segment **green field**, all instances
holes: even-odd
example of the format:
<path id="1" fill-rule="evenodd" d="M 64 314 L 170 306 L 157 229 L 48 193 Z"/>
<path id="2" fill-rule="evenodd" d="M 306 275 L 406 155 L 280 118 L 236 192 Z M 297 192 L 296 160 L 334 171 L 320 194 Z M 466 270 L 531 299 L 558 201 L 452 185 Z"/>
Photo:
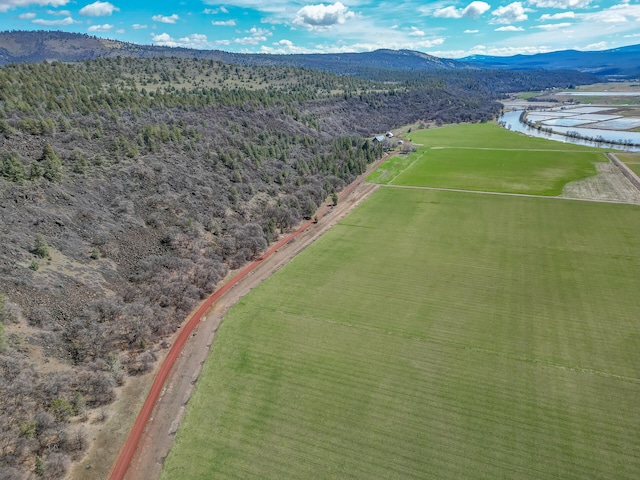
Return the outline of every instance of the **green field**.
<path id="1" fill-rule="evenodd" d="M 616 153 L 616 157 L 621 161 L 625 163 L 633 172 L 640 176 L 640 153 Z"/>
<path id="2" fill-rule="evenodd" d="M 640 163 L 627 163 L 627 165 L 636 175 L 640 176 Z"/>
<path id="3" fill-rule="evenodd" d="M 602 151 L 541 139 L 527 137 L 491 124 L 476 124 L 452 126 L 412 133 L 411 140 L 421 145 L 416 152 L 408 155 L 398 155 L 390 159 L 371 175 L 368 180 L 377 183 L 414 186 L 555 196 L 562 194 L 562 189 L 568 182 L 596 175 L 595 163 L 608 161 Z"/>
<path id="4" fill-rule="evenodd" d="M 640 479 L 640 297 L 637 292 L 640 263 L 640 208 L 634 206 L 383 187 L 351 214 L 233 308 L 223 322 L 163 471 L 163 479 L 289 478 L 590 479 Z"/>
<path id="5" fill-rule="evenodd" d="M 492 123 L 482 123 L 478 124 L 466 124 L 454 125 L 412 132 L 408 136 L 412 142 L 429 147 L 433 146 L 444 147 L 467 147 L 476 149 L 480 148 L 503 149 L 541 150 L 556 151 L 603 151 L 591 147 L 576 145 L 527 136 L 519 133 L 510 131 Z"/>

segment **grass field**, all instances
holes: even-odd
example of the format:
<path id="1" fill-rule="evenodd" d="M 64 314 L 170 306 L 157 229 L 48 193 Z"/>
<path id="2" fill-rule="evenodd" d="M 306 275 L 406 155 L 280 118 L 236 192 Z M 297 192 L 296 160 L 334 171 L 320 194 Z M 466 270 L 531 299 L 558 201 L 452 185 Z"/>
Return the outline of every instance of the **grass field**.
<path id="1" fill-rule="evenodd" d="M 594 163 L 607 161 L 602 151 L 541 139 L 527 137 L 491 124 L 452 126 L 412 133 L 411 140 L 423 146 L 410 155 L 398 155 L 390 159 L 371 175 L 368 180 L 377 183 L 484 191 L 542 195 L 561 195 L 564 184 L 597 174 Z"/>
<path id="2" fill-rule="evenodd" d="M 621 161 L 625 163 L 633 172 L 640 176 L 640 153 L 616 153 L 616 157 Z"/>
<path id="3" fill-rule="evenodd" d="M 382 188 L 339 224 L 234 307 L 223 322 L 163 471 L 163 479 L 289 478 L 590 479 L 640 479 L 640 335 L 638 281 L 640 262 L 640 208 L 633 206 L 421 190 Z"/>
<path id="4" fill-rule="evenodd" d="M 527 136 L 519 133 L 510 131 L 492 123 L 482 123 L 478 124 L 467 124 L 453 125 L 437 128 L 411 132 L 408 136 L 414 143 L 421 144 L 426 146 L 451 147 L 461 148 L 465 147 L 477 149 L 481 148 L 502 149 L 537 150 L 558 151 L 603 151 L 591 147 L 576 145 Z"/>

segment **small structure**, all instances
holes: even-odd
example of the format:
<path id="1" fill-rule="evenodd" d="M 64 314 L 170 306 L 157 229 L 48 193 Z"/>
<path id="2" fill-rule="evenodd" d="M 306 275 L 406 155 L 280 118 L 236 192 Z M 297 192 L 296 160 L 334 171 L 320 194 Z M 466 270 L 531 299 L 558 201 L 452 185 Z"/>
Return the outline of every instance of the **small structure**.
<path id="1" fill-rule="evenodd" d="M 385 136 L 381 135 L 374 137 L 373 142 L 381 143 L 385 140 Z"/>
<path id="2" fill-rule="evenodd" d="M 386 135 L 387 138 L 391 138 L 395 136 L 394 135 L 392 132 L 387 132 Z"/>

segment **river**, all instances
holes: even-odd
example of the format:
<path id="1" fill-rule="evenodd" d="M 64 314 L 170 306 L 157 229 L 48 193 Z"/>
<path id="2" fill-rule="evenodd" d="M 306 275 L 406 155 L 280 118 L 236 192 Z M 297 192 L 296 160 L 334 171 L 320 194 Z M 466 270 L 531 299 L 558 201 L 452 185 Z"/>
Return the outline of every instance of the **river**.
<path id="1" fill-rule="evenodd" d="M 552 133 L 539 130 L 528 126 L 520 121 L 520 116 L 523 110 L 506 111 L 498 120 L 505 123 L 505 128 L 510 130 L 526 134 L 527 135 L 561 142 L 600 148 L 620 150 L 635 152 L 640 152 L 640 147 L 630 147 L 622 145 L 611 144 L 586 140 L 578 138 L 568 137 L 559 133 Z M 640 132 L 633 132 L 572 127 L 564 127 L 554 126 L 553 129 L 558 132 L 577 131 L 581 134 L 593 137 L 600 137 L 611 140 L 623 140 L 630 139 L 635 142 L 640 142 Z"/>

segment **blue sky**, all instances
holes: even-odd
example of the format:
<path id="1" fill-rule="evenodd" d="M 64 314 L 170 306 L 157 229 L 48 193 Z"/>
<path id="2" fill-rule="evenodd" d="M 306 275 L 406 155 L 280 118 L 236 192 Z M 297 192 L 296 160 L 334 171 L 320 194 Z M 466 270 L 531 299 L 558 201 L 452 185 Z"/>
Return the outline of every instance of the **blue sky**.
<path id="1" fill-rule="evenodd" d="M 92 1 L 56 0 L 0 0 L 0 30 L 64 30 L 137 43 L 256 53 L 314 53 L 371 51 L 380 48 L 416 50 L 442 57 L 458 58 L 473 54 L 505 55 L 538 53 L 564 49 L 599 50 L 640 43 L 640 0 L 525 0 L 521 1 L 497 0 L 440 0 L 425 2 L 409 0 L 404 2 L 349 0 L 322 3 L 302 0 L 187 0 L 175 2 L 154 2 L 135 0 Z"/>

